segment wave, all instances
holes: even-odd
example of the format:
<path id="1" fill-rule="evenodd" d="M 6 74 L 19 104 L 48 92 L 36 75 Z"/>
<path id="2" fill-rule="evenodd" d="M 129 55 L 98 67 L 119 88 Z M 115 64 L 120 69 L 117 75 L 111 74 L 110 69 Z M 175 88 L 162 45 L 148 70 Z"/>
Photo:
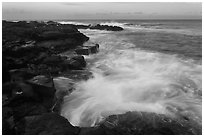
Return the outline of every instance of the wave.
<path id="1" fill-rule="evenodd" d="M 203 33 L 199 31 L 194 29 L 189 29 L 191 28 L 184 29 L 180 26 L 172 26 L 164 23 L 146 22 L 132 22 L 134 23 L 126 22 L 108 21 L 103 22 L 97 21 L 95 21 L 91 23 L 80 22 L 74 21 L 60 21 L 57 23 L 66 24 L 84 25 L 94 25 L 98 24 L 102 25 L 117 26 L 121 27 L 126 30 L 129 31 L 136 32 L 141 31 L 150 32 L 154 32 L 171 33 L 175 33 L 189 35 L 200 35 Z"/>
<path id="2" fill-rule="evenodd" d="M 58 23 L 63 24 L 67 24 L 80 25 L 89 25 L 89 23 L 80 22 L 70 21 L 58 21 Z"/>
<path id="3" fill-rule="evenodd" d="M 90 36 L 92 40 L 100 44 L 100 51 L 97 55 L 92 55 L 89 61 L 92 62 L 91 67 L 94 77 L 87 81 L 83 81 L 77 84 L 74 92 L 64 98 L 64 103 L 61 111 L 61 115 L 68 119 L 72 125 L 86 127 L 95 126 L 98 124 L 110 115 L 117 114 L 121 114 L 129 111 L 152 112 L 159 114 L 164 114 L 171 117 L 181 118 L 185 116 L 196 121 L 201 124 L 202 110 L 202 85 L 202 66 L 193 62 L 194 61 L 180 59 L 175 55 L 168 55 L 160 53 L 153 53 L 140 50 L 133 48 L 135 45 L 126 41 L 127 40 L 116 36 L 107 34 L 95 34 L 94 31 L 92 36 L 89 31 L 88 37 Z"/>

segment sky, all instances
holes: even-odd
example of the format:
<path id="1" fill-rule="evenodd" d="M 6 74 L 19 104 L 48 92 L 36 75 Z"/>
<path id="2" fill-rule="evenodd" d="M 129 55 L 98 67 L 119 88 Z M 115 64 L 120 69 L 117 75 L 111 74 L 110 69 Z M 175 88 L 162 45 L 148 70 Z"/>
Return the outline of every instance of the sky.
<path id="1" fill-rule="evenodd" d="M 95 2 L 97 3 L 91 2 L 75 2 L 77 3 L 69 2 L 12 2 L 3 2 L 2 7 L 2 18 L 6 20 L 77 20 L 86 19 L 86 20 L 90 19 L 94 20 L 95 19 L 202 19 L 202 3 L 200 2 L 191 3 L 179 2 L 162 3 L 156 2 L 144 2 L 146 3 L 138 2 Z"/>

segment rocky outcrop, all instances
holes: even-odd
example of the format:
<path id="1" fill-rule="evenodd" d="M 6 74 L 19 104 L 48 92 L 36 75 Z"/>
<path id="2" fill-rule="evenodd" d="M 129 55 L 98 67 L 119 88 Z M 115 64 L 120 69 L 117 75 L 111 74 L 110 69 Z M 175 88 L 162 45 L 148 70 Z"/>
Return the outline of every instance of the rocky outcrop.
<path id="1" fill-rule="evenodd" d="M 96 29 L 101 30 L 114 31 L 122 31 L 123 29 L 123 28 L 118 26 L 114 26 L 102 25 L 98 24 L 94 26 L 89 27 L 91 28 L 89 29 Z"/>
<path id="2" fill-rule="evenodd" d="M 25 43 L 27 41 L 33 40 L 37 42 L 42 41 L 48 40 L 64 39 L 69 39 L 67 42 L 69 45 L 70 43 L 75 44 L 76 47 L 79 44 L 83 44 L 83 42 L 88 40 L 89 38 L 84 35 L 78 31 L 76 27 L 73 25 L 59 24 L 57 23 L 53 24 L 54 23 L 39 22 L 33 21 L 35 22 L 24 22 L 26 21 L 13 22 L 3 21 L 2 24 L 2 30 L 3 38 L 2 36 L 3 44 L 4 45 L 9 42 L 15 42 L 21 44 Z M 69 44 L 68 42 L 69 40 Z"/>
<path id="3" fill-rule="evenodd" d="M 19 134 L 30 135 L 73 135 L 78 134 L 80 128 L 74 127 L 63 117 L 55 113 L 46 113 L 41 115 L 29 116 L 25 117 L 17 123 L 17 129 Z"/>
<path id="4" fill-rule="evenodd" d="M 114 26 L 104 25 L 97 24 L 95 25 L 74 25 L 79 29 L 90 29 L 99 30 L 114 31 L 120 31 L 125 30 L 123 28 L 118 26 Z"/>
<path id="5" fill-rule="evenodd" d="M 194 122 L 183 119 L 177 119 L 173 118 L 160 114 L 151 113 L 145 112 L 126 112 L 128 113 L 117 115 L 112 115 L 110 116 L 98 126 L 97 127 L 89 128 L 82 128 L 80 132 L 81 135 L 198 135 L 202 133 L 202 130 L 200 126 Z"/>
<path id="6" fill-rule="evenodd" d="M 75 50 L 75 52 L 79 55 L 88 55 L 93 54 L 99 52 L 99 45 L 97 44 L 90 43 L 88 44 L 84 44 L 83 47 L 80 47 Z"/>
<path id="7" fill-rule="evenodd" d="M 74 134 L 78 134 L 79 128 L 74 127 L 64 118 L 58 114 L 63 97 L 68 91 L 66 90 L 62 92 L 55 84 L 53 80 L 53 77 L 62 75 L 67 77 L 76 81 L 89 78 L 91 74 L 85 70 L 86 62 L 83 56 L 75 54 L 68 54 L 64 55 L 58 54 L 67 50 L 72 51 L 79 47 L 82 47 L 83 43 L 89 39 L 88 37 L 78 31 L 76 27 L 72 25 L 62 25 L 52 21 L 46 22 L 42 22 L 32 21 L 28 23 L 24 21 L 12 22 L 2 21 L 2 30 L 3 34 L 2 39 L 3 42 L 2 49 L 3 56 L 2 61 L 3 75 L 2 92 L 3 130 L 3 134 Z M 72 92 L 72 87 L 69 87 L 69 92 Z"/>

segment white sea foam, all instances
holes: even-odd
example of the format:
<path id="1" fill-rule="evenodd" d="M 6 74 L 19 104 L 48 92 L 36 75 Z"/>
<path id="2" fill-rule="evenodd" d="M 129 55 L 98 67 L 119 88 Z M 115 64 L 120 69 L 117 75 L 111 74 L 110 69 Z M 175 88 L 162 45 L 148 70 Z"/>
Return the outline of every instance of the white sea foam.
<path id="1" fill-rule="evenodd" d="M 153 112 L 159 114 L 163 114 L 174 117 L 179 117 L 186 116 L 201 123 L 201 98 L 202 86 L 201 88 L 202 78 L 201 76 L 202 72 L 201 65 L 189 60 L 183 60 L 173 55 L 167 55 L 160 53 L 152 53 L 135 49 L 135 45 L 129 43 L 123 39 L 116 36 L 102 33 L 96 33 L 88 31 L 87 35 L 94 41 L 100 44 L 100 52 L 97 54 L 90 57 L 89 61 L 92 62 L 91 69 L 94 74 L 94 78 L 81 82 L 76 85 L 76 90 L 70 95 L 65 97 L 61 112 L 61 115 L 68 119 L 72 125 L 79 126 L 94 126 L 108 116 L 114 114 L 119 114 L 131 111 Z"/>
<path id="2" fill-rule="evenodd" d="M 87 23 L 80 22 L 70 21 L 60 21 L 57 23 L 63 24 L 67 24 L 80 25 L 90 25 Z"/>

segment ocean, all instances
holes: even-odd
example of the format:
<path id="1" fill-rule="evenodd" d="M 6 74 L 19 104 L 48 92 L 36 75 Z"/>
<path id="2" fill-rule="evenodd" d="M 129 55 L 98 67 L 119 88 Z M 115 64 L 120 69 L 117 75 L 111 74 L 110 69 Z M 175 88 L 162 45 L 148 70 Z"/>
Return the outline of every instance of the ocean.
<path id="1" fill-rule="evenodd" d="M 123 114 L 130 111 L 145 112 L 152 112 L 158 114 L 163 114 L 170 117 L 181 119 L 185 117 L 197 123 L 201 126 L 202 124 L 202 20 L 114 20 L 81 20 L 79 21 L 59 21 L 60 23 L 69 24 L 91 24 L 114 25 L 124 27 L 123 31 L 116 32 L 101 30 L 80 29 L 79 31 L 90 37 L 89 42 L 97 43 L 100 45 L 99 52 L 85 57 L 87 64 L 87 68 L 92 72 L 94 77 L 88 80 L 79 82 L 75 84 L 75 90 L 69 95 L 64 97 L 64 103 L 62 107 L 61 115 L 68 119 L 72 125 L 84 127 L 92 127 L 97 125 L 107 117 L 114 114 Z"/>

